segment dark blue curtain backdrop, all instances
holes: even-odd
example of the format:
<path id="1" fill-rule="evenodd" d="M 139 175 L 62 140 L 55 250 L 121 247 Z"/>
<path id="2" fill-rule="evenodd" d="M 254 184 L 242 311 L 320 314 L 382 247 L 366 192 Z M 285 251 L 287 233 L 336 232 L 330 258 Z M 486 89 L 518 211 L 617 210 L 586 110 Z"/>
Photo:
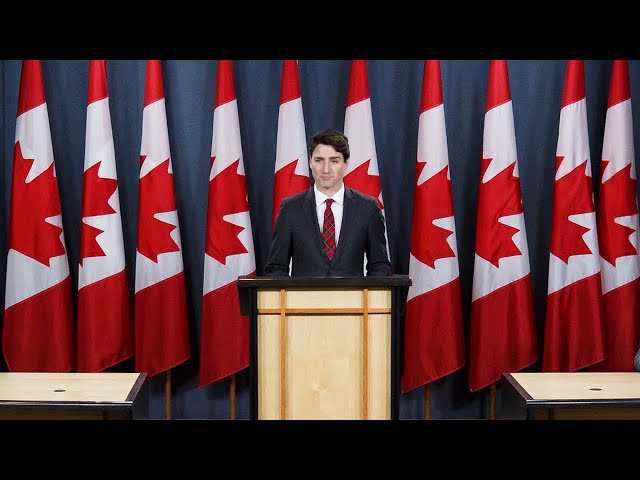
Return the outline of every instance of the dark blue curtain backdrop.
<path id="1" fill-rule="evenodd" d="M 200 319 L 209 167 L 217 61 L 213 60 L 165 60 L 163 67 L 167 116 L 186 273 L 193 358 L 173 370 L 173 417 L 177 419 L 229 418 L 228 381 L 224 380 L 200 389 L 197 385 L 199 359 Z M 508 61 L 519 165 L 533 282 L 540 351 L 542 355 L 555 154 L 566 60 L 512 60 Z M 423 60 L 371 60 L 367 62 L 376 146 L 386 211 L 391 260 L 396 273 L 407 274 Z M 442 80 L 465 319 L 467 328 L 472 284 L 477 198 L 489 60 L 442 60 Z M 242 142 L 258 272 L 261 276 L 268 253 L 282 60 L 239 60 L 234 63 Z M 73 287 L 77 280 L 87 92 L 88 60 L 43 60 L 44 79 Z M 130 288 L 134 286 L 139 158 L 145 70 L 145 60 L 107 60 L 107 72 Z M 328 127 L 343 129 L 350 60 L 300 60 L 299 68 L 306 134 Z M 0 61 L 1 115 L 0 185 L 3 202 L 0 207 L 0 300 L 4 306 L 7 238 L 15 123 L 21 66 L 20 60 L 4 60 Z M 488 418 L 490 389 L 469 393 L 466 368 L 431 384 L 431 418 Z M 611 64 L 611 60 L 585 60 L 589 136 L 596 199 Z M 424 388 L 419 388 L 401 397 L 400 418 L 424 418 Z M 164 374 L 151 378 L 150 413 L 153 419 L 164 417 Z M 237 417 L 250 417 L 247 370 L 238 374 Z M 630 61 L 632 107 L 637 120 L 640 109 L 640 61 Z M 640 152 L 638 119 L 634 127 L 635 149 Z M 132 362 L 125 362 L 119 369 L 132 370 Z"/>

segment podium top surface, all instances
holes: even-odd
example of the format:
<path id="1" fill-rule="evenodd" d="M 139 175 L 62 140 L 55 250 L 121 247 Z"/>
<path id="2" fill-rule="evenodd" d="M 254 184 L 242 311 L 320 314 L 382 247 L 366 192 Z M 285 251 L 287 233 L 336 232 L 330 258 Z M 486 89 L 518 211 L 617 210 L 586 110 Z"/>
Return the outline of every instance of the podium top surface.
<path id="1" fill-rule="evenodd" d="M 266 276 L 242 276 L 238 277 L 238 288 L 248 288 L 252 287 L 261 288 L 283 288 L 338 287 L 372 288 L 395 287 L 409 287 L 413 283 L 408 275 L 393 275 L 391 276 L 334 276 L 312 277 Z"/>
<path id="2" fill-rule="evenodd" d="M 0 405 L 14 405 L 38 403 L 43 404 L 93 404 L 98 403 L 121 404 L 125 405 L 132 404 L 147 375 L 146 373 L 119 373 L 115 372 L 85 373 L 53 373 L 31 372 L 0 372 Z"/>
<path id="3" fill-rule="evenodd" d="M 542 401 L 588 401 L 611 400 L 640 400 L 640 372 L 577 372 L 569 373 L 543 372 L 539 373 L 525 372 L 503 374 L 504 378 L 527 400 Z"/>

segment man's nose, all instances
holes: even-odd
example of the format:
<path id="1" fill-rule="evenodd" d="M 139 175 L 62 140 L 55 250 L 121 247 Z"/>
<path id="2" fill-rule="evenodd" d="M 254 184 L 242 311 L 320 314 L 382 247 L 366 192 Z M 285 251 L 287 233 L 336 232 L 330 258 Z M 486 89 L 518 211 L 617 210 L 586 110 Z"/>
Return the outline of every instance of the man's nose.
<path id="1" fill-rule="evenodd" d="M 328 161 L 323 163 L 323 172 L 328 173 L 331 171 L 330 164 Z"/>

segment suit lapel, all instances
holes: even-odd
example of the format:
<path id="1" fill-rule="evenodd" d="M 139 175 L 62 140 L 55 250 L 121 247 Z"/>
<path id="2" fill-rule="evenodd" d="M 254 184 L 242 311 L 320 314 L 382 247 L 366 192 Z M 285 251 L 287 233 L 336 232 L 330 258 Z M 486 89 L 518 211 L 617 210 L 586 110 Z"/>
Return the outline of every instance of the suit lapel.
<path id="1" fill-rule="evenodd" d="M 305 195 L 305 203 L 306 217 L 308 224 L 309 231 L 314 232 L 312 235 L 314 242 L 319 250 L 321 255 L 325 257 L 324 246 L 322 236 L 318 222 L 317 211 L 316 207 L 314 190 L 312 186 Z"/>
<path id="2" fill-rule="evenodd" d="M 336 263 L 347 246 L 346 243 L 349 238 L 350 232 L 354 222 L 355 216 L 354 194 L 351 189 L 345 187 L 342 222 L 341 225 L 340 237 L 339 237 L 334 257 L 332 261 Z"/>

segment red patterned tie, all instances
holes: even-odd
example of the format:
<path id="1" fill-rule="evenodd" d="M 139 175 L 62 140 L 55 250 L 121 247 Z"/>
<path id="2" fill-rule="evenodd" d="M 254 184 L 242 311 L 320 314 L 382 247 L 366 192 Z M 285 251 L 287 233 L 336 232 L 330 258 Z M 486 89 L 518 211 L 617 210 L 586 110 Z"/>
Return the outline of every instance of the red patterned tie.
<path id="1" fill-rule="evenodd" d="M 332 259 L 335 253 L 336 246 L 335 235 L 335 223 L 333 213 L 331 209 L 331 204 L 335 201 L 332 199 L 326 199 L 326 207 L 324 215 L 324 219 L 322 236 L 324 244 L 324 249 L 329 259 Z"/>

